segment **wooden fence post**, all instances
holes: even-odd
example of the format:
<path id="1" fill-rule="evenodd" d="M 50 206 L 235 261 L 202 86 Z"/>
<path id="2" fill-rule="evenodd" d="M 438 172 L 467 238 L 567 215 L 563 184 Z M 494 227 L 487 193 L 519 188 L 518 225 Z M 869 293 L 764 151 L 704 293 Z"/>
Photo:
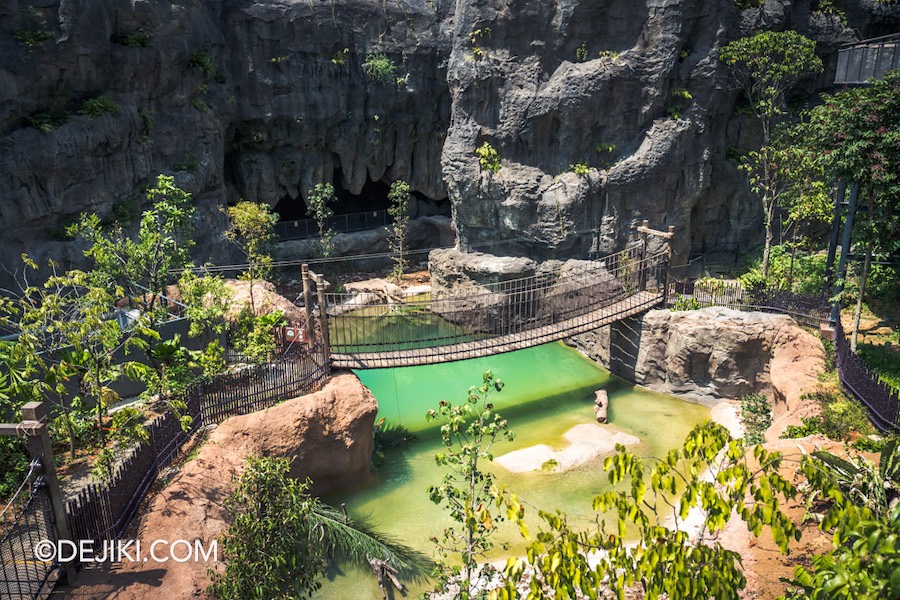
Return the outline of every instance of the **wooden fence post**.
<path id="1" fill-rule="evenodd" d="M 663 306 L 667 306 L 669 292 L 673 254 L 673 248 L 675 231 L 675 227 L 670 225 L 668 228 L 667 251 L 667 259 L 666 268 L 665 285 L 663 297 Z"/>
<path id="2" fill-rule="evenodd" d="M 319 308 L 319 316 L 322 333 L 323 354 L 326 363 L 330 362 L 330 338 L 328 329 L 327 314 L 327 300 L 325 294 L 325 278 L 320 274 L 316 274 L 316 283 Z"/>
<path id="3" fill-rule="evenodd" d="M 22 408 L 23 421 L 21 428 L 26 434 L 28 450 L 32 457 L 40 462 L 43 476 L 45 481 L 53 512 L 58 540 L 72 541 L 68 527 L 65 508 L 57 475 L 55 462 L 48 430 L 46 408 L 43 402 L 28 402 Z M 70 560 L 62 564 L 67 580 L 71 586 L 75 581 L 75 568 Z"/>
<path id="4" fill-rule="evenodd" d="M 648 243 L 648 234 L 646 230 L 649 228 L 649 220 L 644 219 L 642 223 L 644 230 L 640 232 L 642 242 L 642 246 L 640 260 L 639 287 L 639 291 L 646 291 L 647 271 L 647 266 L 646 262 Z"/>
<path id="5" fill-rule="evenodd" d="M 302 264 L 301 268 L 303 291 L 304 305 L 306 318 L 305 329 L 309 347 L 314 347 L 316 338 L 315 328 L 311 326 L 312 322 L 312 305 L 311 278 L 308 264 Z"/>

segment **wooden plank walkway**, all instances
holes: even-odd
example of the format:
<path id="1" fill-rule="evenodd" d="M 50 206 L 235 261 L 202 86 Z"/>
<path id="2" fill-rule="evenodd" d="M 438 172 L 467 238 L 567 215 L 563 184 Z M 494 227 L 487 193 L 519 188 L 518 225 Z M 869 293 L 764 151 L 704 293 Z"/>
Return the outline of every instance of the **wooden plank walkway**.
<path id="1" fill-rule="evenodd" d="M 521 332 L 450 345 L 394 351 L 347 354 L 333 353 L 331 359 L 333 368 L 362 369 L 411 366 L 449 362 L 510 352 L 560 340 L 598 328 L 651 309 L 663 302 L 662 294 L 642 291 L 605 307 L 552 324 Z"/>

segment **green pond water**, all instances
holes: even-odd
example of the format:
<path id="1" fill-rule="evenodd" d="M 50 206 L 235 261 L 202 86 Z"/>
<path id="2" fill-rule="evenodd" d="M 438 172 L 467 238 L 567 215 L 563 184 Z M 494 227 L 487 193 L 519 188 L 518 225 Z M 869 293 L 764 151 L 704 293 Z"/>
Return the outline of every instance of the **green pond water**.
<path id="1" fill-rule="evenodd" d="M 419 433 L 419 441 L 389 453 L 380 469 L 356 487 L 325 499 L 334 504 L 344 503 L 353 516 L 368 518 L 379 530 L 431 555 L 435 545 L 429 540 L 450 524 L 443 509 L 428 500 L 427 487 L 438 484 L 445 471 L 435 465 L 434 455 L 439 449 L 438 422 L 426 423 L 425 413 L 443 399 L 459 404 L 466 398 L 468 388 L 481 383 L 481 374 L 488 368 L 507 385 L 491 398 L 516 435 L 515 441 L 495 444 L 494 456 L 542 443 L 561 450 L 569 444 L 562 436 L 575 425 L 596 422 L 593 413 L 594 391 L 602 387 L 608 390 L 610 427 L 639 437 L 643 441 L 632 450 L 643 456 L 660 456 L 681 443 L 691 427 L 710 417 L 708 408 L 625 383 L 570 348 L 559 343 L 491 357 L 429 366 L 359 371 L 357 375 L 379 400 L 379 415 Z M 496 464 L 489 467 L 508 488 L 536 508 L 564 510 L 572 522 L 587 526 L 596 516 L 590 505 L 595 494 L 610 489 L 600 457 L 564 473 L 540 472 L 513 474 Z M 381 596 L 370 570 L 349 569 L 327 582 L 316 598 L 378 600 Z M 507 551 L 496 550 L 492 559 L 516 554 L 524 545 L 516 529 L 511 527 L 502 528 L 494 539 L 497 544 L 508 542 L 512 548 Z M 536 509 L 528 509 L 532 531 L 537 529 Z M 411 585 L 410 598 L 429 588 Z"/>

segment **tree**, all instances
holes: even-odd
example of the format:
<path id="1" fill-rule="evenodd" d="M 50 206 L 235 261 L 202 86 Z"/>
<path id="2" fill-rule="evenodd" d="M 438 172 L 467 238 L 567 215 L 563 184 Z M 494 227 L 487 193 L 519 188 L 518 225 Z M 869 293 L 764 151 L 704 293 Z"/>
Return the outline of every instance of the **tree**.
<path id="1" fill-rule="evenodd" d="M 321 586 L 320 580 L 326 573 L 329 560 L 343 560 L 366 565 L 370 559 L 381 560 L 406 577 L 417 578 L 423 576 L 428 562 L 421 554 L 386 538 L 375 532 L 365 523 L 353 520 L 342 511 L 324 504 L 308 493 L 310 481 L 301 482 L 288 477 L 289 465 L 287 459 L 250 457 L 246 468 L 225 503 L 231 514 L 232 521 L 221 539 L 225 557 L 225 571 L 209 570 L 213 580 L 208 590 L 219 598 L 269 599 L 274 598 L 290 599 L 308 597 Z"/>
<path id="2" fill-rule="evenodd" d="M 774 127 L 786 111 L 785 95 L 801 78 L 822 72 L 822 61 L 815 55 L 815 42 L 792 30 L 781 32 L 765 31 L 752 36 L 732 41 L 720 50 L 720 59 L 728 65 L 762 127 L 762 149 L 750 158 L 747 164 L 751 171 L 756 172 L 756 183 L 750 182 L 762 201 L 765 227 L 765 242 L 762 268 L 763 276 L 768 277 L 769 253 L 773 236 L 772 225 L 776 200 L 771 197 L 784 173 L 779 173 L 777 165 L 780 159 L 770 145 L 773 139 Z"/>
<path id="3" fill-rule="evenodd" d="M 241 274 L 241 278 L 249 282 L 250 308 L 255 313 L 255 305 L 253 289 L 255 281 L 268 277 L 272 267 L 271 249 L 275 237 L 274 226 L 279 217 L 267 205 L 246 201 L 242 201 L 225 209 L 229 222 L 229 227 L 224 234 L 226 239 L 238 247 L 244 255 L 248 265 L 247 269 Z"/>
<path id="4" fill-rule="evenodd" d="M 92 244 L 84 253 L 94 261 L 94 268 L 91 274 L 95 284 L 100 285 L 111 291 L 121 288 L 125 295 L 137 299 L 137 304 L 143 313 L 155 313 L 154 322 L 165 321 L 167 309 L 159 300 L 165 295 L 167 285 L 174 283 L 175 273 L 189 264 L 188 252 L 194 243 L 190 236 L 191 231 L 190 222 L 194 212 L 190 194 L 175 186 L 173 176 L 158 175 L 156 187 L 147 190 L 147 197 L 154 206 L 143 213 L 136 236 L 132 236 L 119 225 L 106 230 L 97 214 L 83 214 L 79 222 L 68 230 L 71 235 L 80 237 Z"/>
<path id="5" fill-rule="evenodd" d="M 682 448 L 671 450 L 666 457 L 654 460 L 654 466 L 645 470 L 644 461 L 619 445 L 616 454 L 603 462 L 612 485 L 625 484 L 623 490 L 606 492 L 594 498 L 593 507 L 599 512 L 612 510 L 616 531 L 608 531 L 605 519 L 598 518 L 598 528 L 581 531 L 572 530 L 562 512 L 539 512 L 546 527 L 532 538 L 524 527 L 520 527 L 529 543 L 525 558 L 511 558 L 507 562 L 504 585 L 491 596 L 505 600 L 520 597 L 516 588 L 527 581 L 529 599 L 614 596 L 624 598 L 624 589 L 637 584 L 646 598 L 737 598 L 746 581 L 739 566 L 741 556 L 722 547 L 715 539 L 735 511 L 756 536 L 768 525 L 779 548 L 785 553 L 790 539 L 799 539 L 799 531 L 780 509 L 782 499 L 795 495 L 796 489 L 778 473 L 782 455 L 755 446 L 751 461 L 741 440 L 733 440 L 722 426 L 707 421 L 689 433 Z M 679 527 L 692 510 L 699 510 L 703 517 L 701 529 L 694 539 Z M 638 539 L 634 545 L 624 540 L 627 527 L 635 527 Z M 709 469 L 710 477 L 702 476 Z"/>
<path id="6" fill-rule="evenodd" d="M 205 346 L 203 353 L 198 359 L 204 375 L 212 375 L 225 370 L 224 352 L 220 340 L 227 328 L 226 319 L 232 304 L 232 293 L 222 277 L 208 274 L 198 276 L 190 271 L 185 271 L 177 284 L 185 307 L 185 313 L 190 323 L 188 335 L 200 339 Z"/>
<path id="7" fill-rule="evenodd" d="M 900 72 L 893 71 L 887 74 L 882 80 L 872 80 L 868 86 L 845 90 L 833 95 L 823 95 L 823 103 L 810 111 L 809 125 L 803 130 L 804 138 L 812 149 L 822 156 L 826 173 L 835 178 L 843 177 L 857 183 L 868 204 L 867 213 L 860 215 L 856 226 L 864 235 L 856 237 L 865 239 L 866 257 L 860 279 L 860 288 L 854 320 L 852 340 L 855 344 L 870 262 L 873 254 L 882 253 L 890 256 L 900 250 L 900 219 L 895 215 L 900 208 Z M 850 252 L 849 247 L 841 252 Z"/>
<path id="8" fill-rule="evenodd" d="M 819 451 L 803 458 L 801 469 L 820 506 L 824 503 L 825 509 L 821 516 L 820 529 L 832 536 L 833 548 L 824 554 L 814 557 L 810 566 L 797 565 L 790 598 L 876 600 L 900 597 L 900 517 L 900 505 L 896 501 L 900 479 L 900 458 L 897 441 L 892 439 L 883 449 L 878 467 L 860 456 L 847 461 L 827 452 Z"/>
<path id="9" fill-rule="evenodd" d="M 327 257 L 331 256 L 335 249 L 334 241 L 335 231 L 327 226 L 327 221 L 335 214 L 330 206 L 337 202 L 334 186 L 329 183 L 324 184 L 318 184 L 308 192 L 307 206 L 309 215 L 314 219 L 317 225 L 319 234 L 319 249 L 322 256 Z"/>
<path id="10" fill-rule="evenodd" d="M 398 281 L 402 279 L 406 265 L 405 252 L 405 246 L 409 215 L 410 185 L 404 181 L 398 180 L 391 184 L 388 196 L 391 203 L 388 212 L 393 221 L 389 229 L 389 243 L 391 250 L 394 254 L 393 258 L 395 265 L 391 276 Z"/>
<path id="11" fill-rule="evenodd" d="M 115 355 L 133 348 L 144 350 L 149 348 L 148 340 L 158 339 L 158 335 L 150 326 L 150 316 L 144 315 L 131 322 L 121 322 L 111 316 L 115 300 L 123 294 L 120 287 L 112 291 L 93 284 L 94 278 L 81 271 L 71 270 L 59 275 L 54 268 L 51 275 L 43 285 L 31 285 L 25 288 L 13 315 L 8 314 L 3 317 L 9 323 L 14 322 L 18 332 L 16 343 L 22 355 L 34 365 L 39 393 L 56 397 L 59 415 L 69 430 L 71 449 L 74 456 L 75 418 L 83 410 L 93 410 L 102 450 L 95 461 L 95 473 L 101 476 L 110 476 L 115 451 L 106 445 L 108 429 L 110 441 L 127 443 L 146 437 L 139 412 L 134 409 L 119 410 L 111 422 L 105 421 L 109 407 L 120 399 L 110 385 L 124 376 L 139 379 L 145 377 L 148 370 L 146 366 L 133 361 L 115 361 Z M 65 380 L 78 380 L 78 393 L 70 400 L 66 398 Z M 37 270 L 37 265 L 25 256 L 27 269 Z"/>
<path id="12" fill-rule="evenodd" d="M 441 401 L 439 408 L 428 412 L 428 420 L 440 418 L 444 423 L 441 427 L 442 445 L 447 449 L 435 456 L 436 464 L 449 469 L 439 485 L 430 487 L 428 491 L 430 499 L 436 504 L 445 504 L 455 525 L 446 529 L 441 539 L 431 539 L 443 557 L 457 556 L 462 566 L 440 565 L 440 579 L 444 590 L 453 585 L 459 585 L 458 597 L 465 599 L 475 597 L 479 580 L 490 578 L 491 566 L 478 563 L 493 546 L 492 537 L 496 530 L 496 524 L 504 519 L 504 513 L 491 507 L 499 507 L 505 502 L 509 511 L 518 511 L 517 501 L 509 496 L 496 484 L 493 474 L 482 469 L 482 461 L 492 461 L 491 446 L 499 439 L 513 440 L 514 435 L 508 428 L 508 422 L 495 412 L 489 398 L 492 393 L 502 391 L 503 383 L 487 370 L 482 377 L 482 385 L 470 388 L 466 403 L 452 406 L 448 401 Z"/>

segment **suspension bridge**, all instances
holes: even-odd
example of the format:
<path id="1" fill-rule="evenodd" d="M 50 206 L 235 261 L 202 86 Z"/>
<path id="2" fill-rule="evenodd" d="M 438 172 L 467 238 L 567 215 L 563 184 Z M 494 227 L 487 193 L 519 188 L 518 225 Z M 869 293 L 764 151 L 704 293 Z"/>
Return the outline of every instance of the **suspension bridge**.
<path id="1" fill-rule="evenodd" d="M 357 291 L 353 293 L 326 293 L 324 279 L 304 268 L 304 301 L 306 306 L 317 304 L 318 326 L 310 329 L 311 336 L 320 336 L 333 368 L 364 369 L 432 364 L 493 355 L 527 348 L 568 338 L 644 312 L 664 304 L 671 259 L 673 228 L 666 232 L 650 229 L 645 221 L 638 229 L 643 243 L 629 249 L 594 261 L 569 261 L 552 270 L 527 277 L 492 283 L 463 281 L 452 287 L 433 287 L 430 293 L 410 298 L 393 297 L 384 291 Z M 666 242 L 662 250 L 648 252 L 649 236 L 661 237 Z"/>

